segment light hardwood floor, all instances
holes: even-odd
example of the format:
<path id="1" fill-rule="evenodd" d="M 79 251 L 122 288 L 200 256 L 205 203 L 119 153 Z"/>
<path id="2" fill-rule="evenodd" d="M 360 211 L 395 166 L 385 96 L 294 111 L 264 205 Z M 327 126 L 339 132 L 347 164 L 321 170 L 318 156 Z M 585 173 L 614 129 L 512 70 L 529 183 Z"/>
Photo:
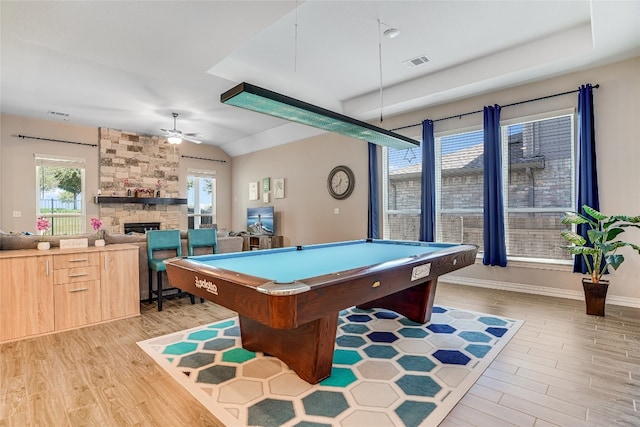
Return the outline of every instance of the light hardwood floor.
<path id="1" fill-rule="evenodd" d="M 640 309 L 608 305 L 605 318 L 586 316 L 583 301 L 577 301 L 440 283 L 436 296 L 437 304 L 526 320 L 525 324 L 441 425 L 446 427 L 461 426 L 640 426 Z M 167 301 L 163 312 L 157 312 L 154 306 L 142 304 L 142 316 L 77 330 L 0 345 L 0 426 L 218 426 L 222 424 L 161 369 L 136 345 L 138 341 L 229 317 L 235 314 L 211 303 L 190 305 L 187 299 Z"/>

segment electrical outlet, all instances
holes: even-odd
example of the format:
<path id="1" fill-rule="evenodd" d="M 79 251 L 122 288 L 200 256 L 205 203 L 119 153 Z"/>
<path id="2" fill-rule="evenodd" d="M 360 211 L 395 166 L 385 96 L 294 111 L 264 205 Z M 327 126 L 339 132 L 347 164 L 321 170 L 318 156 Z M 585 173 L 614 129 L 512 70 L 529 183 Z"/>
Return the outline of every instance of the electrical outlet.
<path id="1" fill-rule="evenodd" d="M 21 211 L 13 211 L 13 217 L 16 218 L 20 218 L 21 216 Z"/>
<path id="2" fill-rule="evenodd" d="M 340 212 L 339 208 L 334 208 L 334 214 L 338 215 Z"/>

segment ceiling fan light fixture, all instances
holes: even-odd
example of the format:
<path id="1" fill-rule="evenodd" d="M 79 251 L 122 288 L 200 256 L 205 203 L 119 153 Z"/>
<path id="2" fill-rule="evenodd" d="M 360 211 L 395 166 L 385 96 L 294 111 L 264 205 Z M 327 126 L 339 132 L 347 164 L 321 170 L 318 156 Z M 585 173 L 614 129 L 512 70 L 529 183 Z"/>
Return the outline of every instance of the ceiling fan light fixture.
<path id="1" fill-rule="evenodd" d="M 168 143 L 175 145 L 179 144 L 182 142 L 182 138 L 181 138 L 177 136 L 169 136 L 167 139 Z"/>
<path id="2" fill-rule="evenodd" d="M 384 146 L 395 148 L 409 148 L 419 146 L 419 142 L 415 140 L 393 132 L 323 108 L 262 88 L 243 82 L 221 95 L 221 102 L 294 122 L 318 128 Z"/>
<path id="3" fill-rule="evenodd" d="M 400 30 L 395 28 L 389 28 L 383 32 L 383 36 L 384 36 L 387 38 L 392 39 L 400 35 Z"/>

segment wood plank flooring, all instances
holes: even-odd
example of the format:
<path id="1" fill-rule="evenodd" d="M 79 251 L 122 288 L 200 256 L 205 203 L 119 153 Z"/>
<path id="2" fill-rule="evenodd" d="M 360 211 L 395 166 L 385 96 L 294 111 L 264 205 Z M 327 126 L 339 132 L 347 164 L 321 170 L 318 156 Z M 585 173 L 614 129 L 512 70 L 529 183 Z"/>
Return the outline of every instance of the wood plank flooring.
<path id="1" fill-rule="evenodd" d="M 525 324 L 441 425 L 445 427 L 481 426 L 640 426 L 640 309 L 608 305 L 605 318 L 584 315 L 584 302 L 578 301 L 440 283 L 436 295 L 437 304 L 525 320 Z M 138 341 L 230 317 L 235 313 L 211 303 L 191 305 L 187 299 L 167 301 L 163 312 L 157 312 L 155 306 L 142 304 L 142 316 L 77 330 L 0 345 L 0 426 L 218 426 L 223 425 L 135 345 Z"/>

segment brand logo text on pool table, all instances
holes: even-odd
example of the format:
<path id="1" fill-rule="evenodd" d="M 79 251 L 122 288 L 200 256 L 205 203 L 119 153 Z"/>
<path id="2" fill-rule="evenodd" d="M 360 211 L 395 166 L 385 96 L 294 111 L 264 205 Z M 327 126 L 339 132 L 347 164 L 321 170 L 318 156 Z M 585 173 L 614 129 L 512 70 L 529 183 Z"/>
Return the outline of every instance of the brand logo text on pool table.
<path id="1" fill-rule="evenodd" d="M 199 279 L 196 275 L 195 278 L 195 287 L 198 288 L 204 288 L 206 291 L 211 293 L 218 296 L 218 292 L 217 285 L 205 279 Z"/>

